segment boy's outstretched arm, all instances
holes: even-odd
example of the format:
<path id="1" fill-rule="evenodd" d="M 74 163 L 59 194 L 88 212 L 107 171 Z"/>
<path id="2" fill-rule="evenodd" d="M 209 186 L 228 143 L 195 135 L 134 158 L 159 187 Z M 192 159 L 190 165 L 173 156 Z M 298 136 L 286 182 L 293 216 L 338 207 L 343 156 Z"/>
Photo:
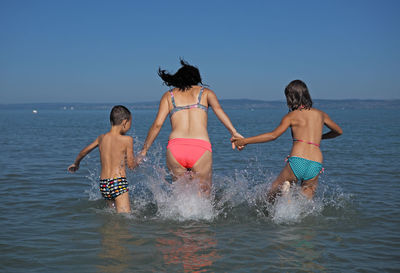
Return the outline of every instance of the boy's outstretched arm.
<path id="1" fill-rule="evenodd" d="M 327 139 L 334 138 L 341 135 L 343 132 L 340 126 L 335 123 L 325 112 L 324 115 L 324 123 L 331 131 L 328 132 L 322 135 L 322 139 Z"/>
<path id="2" fill-rule="evenodd" d="M 97 137 L 95 141 L 94 141 L 83 149 L 80 152 L 76 158 L 73 164 L 72 164 L 68 167 L 68 171 L 72 173 L 76 172 L 79 168 L 80 162 L 85 156 L 98 146 L 99 141 Z"/>
<path id="3" fill-rule="evenodd" d="M 241 139 L 239 138 L 233 137 L 232 140 L 236 146 L 244 146 L 248 144 L 260 143 L 272 141 L 276 139 L 280 136 L 289 128 L 290 124 L 290 119 L 287 114 L 281 121 L 281 122 L 277 128 L 271 132 L 266 133 L 251 137 Z"/>
<path id="4" fill-rule="evenodd" d="M 127 136 L 129 140 L 128 141 L 127 147 L 126 154 L 127 167 L 130 169 L 133 169 L 138 166 L 138 162 L 135 157 L 134 155 L 133 144 L 133 138 L 129 136 Z"/>

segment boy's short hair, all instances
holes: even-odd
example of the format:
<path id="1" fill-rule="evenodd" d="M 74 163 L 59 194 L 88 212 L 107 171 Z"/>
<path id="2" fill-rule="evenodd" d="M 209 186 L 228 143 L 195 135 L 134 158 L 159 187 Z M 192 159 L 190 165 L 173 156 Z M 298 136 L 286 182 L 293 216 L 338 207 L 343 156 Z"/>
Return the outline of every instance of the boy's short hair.
<path id="1" fill-rule="evenodd" d="M 123 120 L 129 120 L 131 117 L 131 113 L 125 106 L 121 105 L 117 105 L 113 107 L 110 114 L 110 119 L 111 125 L 119 125 L 121 124 Z"/>

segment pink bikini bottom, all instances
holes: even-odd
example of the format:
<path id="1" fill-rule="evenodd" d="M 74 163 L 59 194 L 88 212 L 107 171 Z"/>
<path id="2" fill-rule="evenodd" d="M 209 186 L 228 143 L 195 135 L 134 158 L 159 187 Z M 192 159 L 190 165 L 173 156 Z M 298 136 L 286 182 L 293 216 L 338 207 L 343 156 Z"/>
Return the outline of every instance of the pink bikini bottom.
<path id="1" fill-rule="evenodd" d="M 191 169 L 204 153 L 206 151 L 212 152 L 211 143 L 207 141 L 199 139 L 185 138 L 177 138 L 169 140 L 167 147 L 179 164 L 184 168 Z"/>

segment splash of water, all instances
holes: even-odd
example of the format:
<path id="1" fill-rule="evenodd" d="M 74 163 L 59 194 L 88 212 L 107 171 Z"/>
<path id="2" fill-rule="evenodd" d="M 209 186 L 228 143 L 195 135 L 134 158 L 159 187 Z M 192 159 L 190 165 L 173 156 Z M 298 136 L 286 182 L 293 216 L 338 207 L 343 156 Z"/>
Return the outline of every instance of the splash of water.
<path id="1" fill-rule="evenodd" d="M 313 200 L 307 200 L 300 192 L 300 186 L 292 186 L 285 195 L 278 197 L 274 204 L 266 203 L 266 193 L 275 176 L 255 160 L 249 160 L 248 167 L 242 170 L 235 170 L 229 175 L 213 175 L 213 192 L 210 199 L 202 195 L 195 180 L 191 180 L 187 177 L 183 177 L 177 181 L 173 182 L 162 161 L 164 157 L 162 146 L 156 145 L 146 161 L 135 171 L 127 173 L 133 213 L 138 218 L 149 219 L 159 219 L 177 221 L 213 221 L 217 219 L 237 219 L 241 221 L 250 221 L 260 219 L 271 221 L 276 224 L 288 224 L 299 223 L 307 217 L 320 216 L 325 207 L 338 208 L 345 206 L 349 199 L 340 188 L 333 189 L 321 181 L 316 195 Z M 97 200 L 101 198 L 98 188 L 99 167 L 89 167 L 91 187 L 88 191 L 89 200 Z"/>

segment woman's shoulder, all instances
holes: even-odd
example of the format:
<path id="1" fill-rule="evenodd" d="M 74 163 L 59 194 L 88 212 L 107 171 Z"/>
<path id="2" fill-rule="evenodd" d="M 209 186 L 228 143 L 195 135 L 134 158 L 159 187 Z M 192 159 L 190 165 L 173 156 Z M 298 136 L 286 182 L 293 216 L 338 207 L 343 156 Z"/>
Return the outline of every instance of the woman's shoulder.
<path id="1" fill-rule="evenodd" d="M 162 96 L 162 99 L 166 98 L 171 96 L 171 91 L 172 93 L 173 89 L 168 89 L 170 90 L 165 91 Z"/>
<path id="2" fill-rule="evenodd" d="M 215 95 L 215 92 L 212 90 L 206 87 L 201 87 L 202 90 L 203 88 L 203 94 L 207 96 L 210 95 Z"/>

